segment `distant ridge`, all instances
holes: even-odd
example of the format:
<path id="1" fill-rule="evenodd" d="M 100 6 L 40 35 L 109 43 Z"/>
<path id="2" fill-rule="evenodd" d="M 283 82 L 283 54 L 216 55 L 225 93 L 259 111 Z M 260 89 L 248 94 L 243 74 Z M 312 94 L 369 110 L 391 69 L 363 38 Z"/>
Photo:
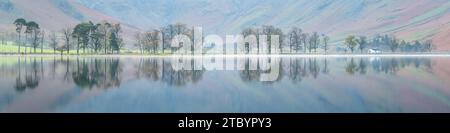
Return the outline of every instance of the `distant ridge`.
<path id="1" fill-rule="evenodd" d="M 230 34 L 239 33 L 242 28 L 263 25 L 274 25 L 287 31 L 290 27 L 296 26 L 310 32 L 315 31 L 328 34 L 334 43 L 339 43 L 346 36 L 350 34 L 362 35 L 393 34 L 400 38 L 408 41 L 432 39 L 438 50 L 450 50 L 450 1 L 446 0 L 329 0 L 224 0 L 94 0 L 0 0 L 0 28 L 10 30 L 14 28 L 9 22 L 18 17 L 24 17 L 42 23 L 43 28 L 51 30 L 57 30 L 69 25 L 74 25 L 79 22 L 90 20 L 95 21 L 108 20 L 123 23 L 125 27 L 124 32 L 128 41 L 132 41 L 133 32 L 140 30 L 146 30 L 173 23 L 181 22 L 193 26 L 202 26 L 205 33 Z"/>

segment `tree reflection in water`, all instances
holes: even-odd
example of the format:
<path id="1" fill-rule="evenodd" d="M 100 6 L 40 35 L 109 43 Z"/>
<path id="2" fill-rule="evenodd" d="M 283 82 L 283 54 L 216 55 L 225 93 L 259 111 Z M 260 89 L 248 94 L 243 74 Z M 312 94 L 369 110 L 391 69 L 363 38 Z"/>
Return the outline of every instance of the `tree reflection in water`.
<path id="1" fill-rule="evenodd" d="M 188 59 L 190 66 L 187 67 L 182 70 L 174 70 L 172 66 L 173 64 L 172 60 L 166 59 L 165 61 L 164 59 L 162 74 L 162 81 L 170 85 L 179 86 L 183 86 L 188 84 L 189 83 L 195 83 L 201 80 L 202 76 L 205 71 L 204 69 L 199 70 L 195 70 L 194 64 L 195 59 L 193 58 L 189 59 Z"/>
<path id="2" fill-rule="evenodd" d="M 85 88 L 92 89 L 94 86 L 98 88 L 107 88 L 116 87 L 120 86 L 121 81 L 120 76 L 122 69 L 122 64 L 120 64 L 119 59 L 114 59 L 108 58 L 104 59 L 86 58 L 81 59 L 77 58 L 76 63 L 75 69 L 72 73 L 72 77 L 75 84 L 81 88 Z"/>
<path id="3" fill-rule="evenodd" d="M 244 70 L 241 70 L 240 72 L 240 76 L 242 80 L 242 81 L 247 82 L 255 81 L 259 81 L 260 77 L 260 74 L 261 70 L 259 68 L 259 60 L 252 60 L 248 58 L 244 59 Z M 253 62 L 251 61 L 256 61 L 256 63 L 252 64 Z M 256 66 L 251 66 L 251 65 L 255 65 Z"/>
<path id="4" fill-rule="evenodd" d="M 432 72 L 431 60 L 427 58 L 372 58 L 369 60 L 373 70 L 377 73 L 393 74 L 394 75 L 400 70 L 406 67 L 411 66 L 417 68 L 415 69 L 420 69 L 424 70 L 428 72 Z"/>
<path id="5" fill-rule="evenodd" d="M 25 57 L 24 59 L 24 63 L 27 64 L 31 64 L 29 65 L 23 66 L 21 65 L 22 63 L 20 58 L 18 58 L 18 74 L 14 87 L 18 92 L 22 92 L 26 90 L 27 89 L 32 89 L 36 88 L 39 84 L 40 78 L 40 76 L 43 76 L 43 74 L 38 72 L 43 71 L 42 65 L 38 65 L 43 63 L 41 57 L 41 61 L 39 62 L 37 62 L 36 58 L 29 58 Z M 24 68 L 25 73 L 22 75 L 22 68 Z M 26 76 L 25 77 L 24 82 L 22 76 Z M 39 68 L 39 67 L 41 67 L 40 71 Z"/>
<path id="6" fill-rule="evenodd" d="M 171 60 L 164 58 L 140 58 L 136 66 L 136 72 L 135 76 L 138 78 L 142 78 L 143 77 L 150 80 L 155 81 L 161 81 L 170 85 L 179 86 L 183 86 L 189 83 L 195 83 L 199 81 L 205 70 L 194 70 L 194 60 L 193 58 L 188 60 L 189 61 L 191 65 L 189 67 L 182 70 L 175 70 L 173 69 Z"/>
<path id="7" fill-rule="evenodd" d="M 372 70 L 371 72 L 378 74 L 390 74 L 395 75 L 398 71 L 407 67 L 413 67 L 417 69 L 425 70 L 427 72 L 432 73 L 432 67 L 430 58 L 384 58 L 374 57 L 372 58 L 344 58 L 343 62 L 336 59 L 329 65 L 329 58 L 293 58 L 283 59 L 289 62 L 287 67 L 283 67 L 283 69 L 287 69 L 286 73 L 290 80 L 296 83 L 300 82 L 304 79 L 310 76 L 316 78 L 320 75 L 319 71 L 322 71 L 322 74 L 329 74 L 333 70 L 337 70 L 340 68 L 340 64 L 344 63 L 345 64 L 344 68 L 346 73 L 349 75 L 353 75 L 357 74 L 364 75 L 369 73 L 368 66 L 371 65 Z M 323 60 L 321 64 L 319 60 Z M 328 67 L 332 65 L 332 69 Z"/>
<path id="8" fill-rule="evenodd" d="M 108 58 L 83 58 L 53 57 L 53 60 L 46 60 L 44 63 L 42 57 L 18 57 L 16 66 L 12 68 L 2 68 L 2 73 L 7 73 L 6 71 L 12 70 L 16 78 L 13 86 L 16 91 L 21 92 L 38 87 L 41 80 L 48 78 L 62 77 L 61 81 L 68 82 L 72 82 L 80 88 L 91 89 L 95 88 L 104 89 L 116 87 L 120 86 L 124 75 L 123 68 L 128 65 L 133 66 L 130 75 L 137 79 L 143 79 L 165 83 L 171 86 L 176 86 L 180 87 L 185 86 L 191 83 L 194 84 L 202 80 L 202 76 L 210 70 L 202 69 L 195 69 L 196 58 L 184 59 L 189 62 L 190 66 L 180 70 L 175 70 L 172 66 L 175 62 L 167 58 L 140 58 L 134 59 Z M 326 75 L 342 68 L 347 75 L 384 74 L 395 74 L 402 69 L 409 67 L 423 70 L 432 73 L 432 64 L 430 58 L 381 58 L 373 57 L 371 58 L 345 58 L 341 60 L 334 58 L 282 58 L 279 62 L 279 73 L 277 78 L 273 81 L 260 81 L 261 75 L 271 70 L 265 70 L 261 69 L 263 63 L 258 59 L 254 59 L 246 58 L 242 59 L 242 70 L 222 70 L 227 71 L 236 72 L 241 80 L 248 83 L 257 82 L 272 83 L 280 81 L 284 76 L 295 83 L 300 83 L 306 78 L 317 79 L 321 74 Z M 49 72 L 45 73 L 47 68 Z"/>
<path id="9" fill-rule="evenodd" d="M 351 58 L 349 63 L 347 64 L 346 68 L 346 72 L 351 75 L 355 74 L 356 70 L 357 72 L 357 67 L 356 63 L 355 63 L 353 58 Z"/>
<path id="10" fill-rule="evenodd" d="M 288 69 L 287 74 L 290 80 L 291 80 L 296 83 L 300 82 L 305 78 L 311 76 L 316 79 L 322 71 L 323 74 L 327 74 L 331 71 L 328 67 L 328 60 L 324 58 L 322 64 L 320 64 L 317 58 L 286 58 L 288 59 L 284 59 L 289 61 L 287 68 L 285 66 L 284 69 Z"/>

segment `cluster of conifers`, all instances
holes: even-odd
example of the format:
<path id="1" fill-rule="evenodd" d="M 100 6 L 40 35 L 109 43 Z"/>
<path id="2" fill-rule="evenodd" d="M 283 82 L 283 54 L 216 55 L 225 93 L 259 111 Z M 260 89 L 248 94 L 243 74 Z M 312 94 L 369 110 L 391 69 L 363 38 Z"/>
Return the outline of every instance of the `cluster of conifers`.
<path id="1" fill-rule="evenodd" d="M 48 40 L 44 41 L 45 37 L 45 33 L 41 28 L 40 30 L 39 24 L 33 21 L 28 21 L 22 18 L 20 18 L 13 21 L 16 28 L 17 39 L 15 44 L 18 45 L 18 53 L 27 54 L 26 48 L 32 46 L 34 49 L 34 53 L 36 53 L 36 47 L 41 47 L 41 53 L 42 53 L 45 42 L 55 51 L 60 51 L 61 55 L 65 50 L 68 54 L 71 49 L 76 50 L 76 54 L 80 54 L 80 49 L 85 53 L 119 53 L 121 48 L 124 46 L 123 40 L 120 34 L 121 32 L 121 28 L 120 24 L 113 24 L 105 21 L 95 24 L 90 21 L 77 24 L 75 27 L 62 29 L 60 32 L 62 36 L 63 43 L 59 43 L 59 37 L 57 37 L 56 32 L 51 32 L 48 36 Z M 25 51 L 21 51 L 21 47 L 25 47 Z M 25 39 L 22 38 L 23 34 L 25 34 Z"/>

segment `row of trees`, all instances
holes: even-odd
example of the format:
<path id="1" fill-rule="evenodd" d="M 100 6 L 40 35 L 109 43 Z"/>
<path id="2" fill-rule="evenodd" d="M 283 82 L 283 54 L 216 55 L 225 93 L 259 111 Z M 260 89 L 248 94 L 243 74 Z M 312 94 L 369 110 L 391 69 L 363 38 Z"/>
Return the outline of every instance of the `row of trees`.
<path id="1" fill-rule="evenodd" d="M 25 46 L 25 51 L 22 53 L 26 53 L 27 51 L 27 47 L 31 47 L 30 46 L 33 48 L 33 52 L 36 53 L 36 48 L 40 46 L 41 48 L 41 52 L 42 54 L 44 39 L 44 35 L 45 35 L 44 31 L 40 29 L 39 24 L 33 21 L 28 21 L 22 18 L 18 18 L 20 19 L 16 19 L 13 23 L 15 24 L 16 28 L 16 32 L 18 36 L 18 42 L 17 40 L 18 49 L 18 53 L 21 53 L 21 46 Z M 23 41 L 22 38 L 22 33 L 25 34 L 25 38 Z M 29 53 L 31 53 L 31 49 L 30 48 Z"/>
<path id="2" fill-rule="evenodd" d="M 120 49 L 124 46 L 123 40 L 120 35 L 121 31 L 121 27 L 120 24 L 112 24 L 105 21 L 100 23 L 95 24 L 90 21 L 89 22 L 85 22 L 78 24 L 72 29 L 63 29 L 64 38 L 66 39 L 66 45 L 70 43 L 70 37 L 74 38 L 76 43 L 76 48 L 77 54 L 79 54 L 79 50 L 83 48 L 83 53 L 86 53 L 86 49 L 91 50 L 88 52 L 100 53 L 102 50 L 104 54 L 111 53 L 120 53 Z"/>
<path id="3" fill-rule="evenodd" d="M 83 53 L 93 53 L 97 54 L 102 53 L 120 53 L 120 49 L 124 46 L 123 40 L 121 36 L 121 32 L 122 32 L 120 24 L 113 24 L 105 21 L 95 24 L 90 21 L 88 22 L 83 22 L 78 24 L 72 28 L 65 28 L 59 32 L 51 32 L 48 36 L 48 46 L 52 48 L 55 51 L 60 51 L 62 55 L 65 50 L 69 55 L 69 51 L 73 48 L 77 54 L 80 54 L 80 50 L 83 50 Z M 45 35 L 44 31 L 40 29 L 39 24 L 33 21 L 29 21 L 29 22 L 22 18 L 20 18 L 13 21 L 16 27 L 17 41 L 18 49 L 18 53 L 26 53 L 27 51 L 21 52 L 21 46 L 24 46 L 25 48 L 32 46 L 35 53 L 37 47 L 40 46 L 41 48 L 41 53 L 44 46 L 44 39 Z M 25 35 L 25 40 L 22 40 L 23 32 Z M 61 39 L 63 43 L 59 43 Z"/>
<path id="4" fill-rule="evenodd" d="M 140 32 L 135 34 L 135 42 L 134 46 L 138 48 L 141 53 L 159 53 L 157 52 L 165 53 L 166 49 L 169 49 L 172 53 L 180 47 L 174 47 L 170 45 L 172 40 L 176 35 L 180 35 L 182 34 L 187 36 L 192 39 L 190 40 L 194 42 L 194 29 L 192 28 L 188 28 L 187 24 L 176 23 L 178 24 L 172 24 L 162 27 L 144 32 Z M 190 50 L 193 50 L 193 46 L 192 49 Z"/>
<path id="5" fill-rule="evenodd" d="M 279 37 L 279 41 L 278 43 L 280 44 L 278 49 L 282 50 L 284 41 L 284 35 L 282 30 L 273 26 L 267 25 L 266 25 L 259 28 L 248 28 L 244 29 L 241 33 L 242 34 L 244 38 L 250 36 L 250 35 L 254 35 L 256 38 L 257 52 L 259 55 L 262 43 L 269 44 L 268 47 L 268 53 L 272 53 L 271 43 L 271 39 L 270 35 L 278 35 Z M 250 53 L 251 50 L 250 45 L 247 41 L 244 45 L 245 54 L 246 53 Z M 267 35 L 267 39 L 266 37 L 265 40 L 267 42 L 259 42 L 261 41 L 260 37 L 262 36 L 260 35 Z"/>
<path id="6" fill-rule="evenodd" d="M 14 21 L 16 29 L 18 53 L 27 53 L 27 48 L 31 47 L 36 54 L 36 48 L 40 47 L 42 52 L 45 42 L 55 51 L 60 51 L 61 55 L 65 50 L 68 55 L 70 50 L 76 51 L 78 55 L 82 49 L 82 53 L 101 54 L 120 53 L 120 51 L 125 45 L 121 35 L 122 30 L 120 24 L 114 24 L 104 21 L 99 23 L 87 22 L 78 23 L 75 27 L 62 29 L 60 32 L 51 32 L 47 36 L 49 40 L 45 41 L 45 32 L 40 28 L 38 23 L 20 18 Z M 329 42 L 331 38 L 326 35 L 315 32 L 311 33 L 306 32 L 299 28 L 295 27 L 291 28 L 286 36 L 281 29 L 270 25 L 264 25 L 264 26 L 252 28 L 247 28 L 241 31 L 242 37 L 256 37 L 256 42 L 252 42 L 257 46 L 250 46 L 249 42 L 244 43 L 243 49 L 242 53 L 256 53 L 260 54 L 262 48 L 262 44 L 269 44 L 267 53 L 273 53 L 271 46 L 272 39 L 271 35 L 279 35 L 279 46 L 277 46 L 281 53 L 316 53 L 319 49 L 326 53 L 330 50 Z M 141 54 L 148 53 L 165 53 L 168 49 L 173 53 L 182 46 L 177 46 L 171 45 L 172 41 L 176 35 L 185 35 L 189 37 L 194 45 L 195 37 L 194 28 L 190 28 L 185 24 L 177 23 L 135 34 L 135 42 L 134 46 L 138 48 Z M 395 52 L 399 51 L 404 52 L 430 52 L 434 47 L 430 40 L 422 42 L 418 41 L 408 42 L 398 39 L 394 36 L 386 35 L 378 35 L 370 39 L 365 36 L 355 36 L 351 35 L 344 39 L 344 45 L 341 46 L 337 45 L 337 50 L 339 53 L 340 48 L 345 47 L 344 51 L 350 50 L 352 53 L 359 49 L 362 54 L 366 49 L 373 48 L 388 51 Z M 192 45 L 189 51 L 194 51 L 194 46 Z M 25 51 L 21 51 L 21 47 L 25 47 Z M 4 35 L 1 43 L 4 44 Z M 262 35 L 268 35 L 264 39 Z M 32 53 L 30 48 L 29 53 Z"/>
<path id="7" fill-rule="evenodd" d="M 329 50 L 329 43 L 328 45 L 330 38 L 326 35 L 324 34 L 320 35 L 316 32 L 312 33 L 312 34 L 304 32 L 303 31 L 302 29 L 295 27 L 293 27 L 290 31 L 288 35 L 289 44 L 288 42 L 289 49 L 289 53 L 298 53 L 303 50 L 303 53 L 309 52 L 310 54 L 312 51 L 317 52 L 317 48 L 322 48 L 325 53 Z"/>
<path id="8" fill-rule="evenodd" d="M 79 54 L 81 49 L 83 50 L 83 53 L 93 53 L 98 54 L 102 53 L 106 54 L 113 53 L 120 53 L 121 48 L 124 46 L 123 40 L 121 36 L 121 28 L 120 24 L 113 24 L 105 21 L 95 24 L 90 21 L 88 22 L 83 22 L 77 25 L 73 28 L 66 28 L 61 30 L 62 38 L 64 43 L 58 45 L 58 40 L 56 36 L 56 33 L 52 33 L 49 38 L 50 38 L 50 44 L 53 49 L 61 52 L 65 51 L 68 53 L 71 48 L 75 49 L 77 54 Z"/>
<path id="9" fill-rule="evenodd" d="M 301 29 L 296 27 L 291 28 L 287 35 L 284 35 L 282 30 L 273 26 L 268 25 L 257 28 L 246 28 L 241 33 L 245 38 L 253 34 L 256 38 L 256 50 L 259 55 L 261 42 L 260 37 L 263 35 L 279 35 L 279 47 L 282 53 L 316 53 L 319 48 L 326 54 L 330 49 L 329 43 L 330 37 L 324 34 L 320 34 L 316 32 L 310 33 L 305 32 Z M 366 49 L 377 49 L 385 51 L 398 52 L 431 52 L 435 47 L 431 40 L 407 42 L 390 35 L 377 35 L 372 38 L 369 38 L 365 36 L 357 36 L 351 35 L 344 39 L 344 51 L 351 51 L 352 53 L 357 50 L 364 54 Z M 136 34 L 136 45 L 142 53 L 146 51 L 150 53 L 157 53 L 159 49 L 163 51 L 168 47 L 174 48 L 169 45 L 171 40 L 175 35 L 182 34 L 189 36 L 193 41 L 194 39 L 193 29 L 189 29 L 185 24 L 174 24 L 158 29 Z M 244 48 L 244 53 L 250 53 L 252 50 L 249 43 L 246 41 Z M 271 44 L 271 37 L 267 37 L 264 43 Z M 338 45 L 336 50 L 339 52 L 341 47 Z M 270 46 L 268 53 L 272 53 Z M 190 50 L 194 50 L 193 46 Z"/>
<path id="10" fill-rule="evenodd" d="M 0 70 L 4 73 L 7 74 L 11 77 L 16 77 L 13 87 L 19 92 L 23 92 L 28 90 L 32 90 L 39 87 L 41 80 L 47 80 L 70 81 L 72 82 L 81 88 L 90 89 L 97 88 L 106 89 L 119 86 L 121 82 L 121 75 L 123 66 L 118 59 L 109 59 L 79 58 L 72 60 L 68 58 L 53 58 L 53 61 L 43 61 L 43 57 L 18 57 L 16 66 L 10 69 Z M 58 69 L 62 69 L 64 71 L 58 71 Z M 6 71 L 10 72 L 12 73 L 7 73 Z"/>
<path id="11" fill-rule="evenodd" d="M 138 41 L 134 44 L 139 48 L 140 53 L 143 54 L 144 52 L 151 53 L 157 53 L 158 48 L 160 47 L 162 48 L 161 51 L 164 52 L 162 44 L 164 43 L 158 38 L 163 37 L 160 35 L 162 35 L 160 31 L 156 30 L 152 30 L 154 31 L 149 31 L 142 33 L 137 33 L 135 36 L 136 41 Z"/>
<path id="12" fill-rule="evenodd" d="M 257 51 L 254 53 L 260 53 L 262 43 L 271 44 L 272 39 L 270 35 L 279 35 L 279 49 L 284 50 L 282 49 L 288 47 L 290 53 L 296 52 L 297 53 L 301 50 L 312 52 L 312 51 L 316 52 L 318 48 L 322 45 L 322 47 L 325 51 L 329 50 L 328 41 L 329 43 L 329 37 L 324 34 L 320 35 L 316 32 L 311 34 L 307 33 L 303 33 L 301 29 L 297 28 L 293 28 L 291 32 L 289 32 L 288 42 L 286 44 L 285 39 L 286 37 L 281 29 L 270 25 L 266 25 L 261 27 L 255 28 L 247 28 L 242 31 L 241 34 L 243 37 L 247 37 L 253 34 L 256 38 L 256 49 L 251 49 L 248 42 L 244 44 L 244 52 L 249 54 L 252 50 Z M 188 36 L 191 40 L 193 44 L 195 40 L 194 37 L 194 28 L 188 28 L 187 25 L 178 23 L 165 26 L 158 29 L 148 30 L 150 31 L 135 34 L 135 45 L 141 53 L 157 53 L 159 52 L 164 53 L 169 47 L 172 52 L 179 47 L 172 47 L 170 44 L 172 39 L 177 35 L 182 34 Z M 267 35 L 265 42 L 261 42 L 261 35 Z M 271 50 L 271 45 L 268 45 L 268 53 L 274 53 Z M 194 50 L 194 45 L 189 49 Z"/>
<path id="13" fill-rule="evenodd" d="M 351 35 L 345 39 L 345 44 L 348 49 L 353 53 L 355 51 L 359 49 L 362 54 L 366 48 L 373 48 L 386 51 L 397 52 L 400 50 L 400 52 L 431 52 L 434 48 L 435 46 L 433 45 L 431 40 L 427 40 L 423 42 L 417 41 L 411 42 L 407 42 L 404 40 L 397 39 L 395 36 L 385 35 L 377 35 L 371 39 L 369 39 L 365 36 L 360 36 L 358 37 Z"/>

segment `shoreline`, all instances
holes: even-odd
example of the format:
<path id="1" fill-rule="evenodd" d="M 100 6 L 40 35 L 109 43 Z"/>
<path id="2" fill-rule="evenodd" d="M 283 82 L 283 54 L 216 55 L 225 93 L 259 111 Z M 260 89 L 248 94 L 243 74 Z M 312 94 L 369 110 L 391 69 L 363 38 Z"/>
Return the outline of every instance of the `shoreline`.
<path id="1" fill-rule="evenodd" d="M 374 54 L 359 54 L 341 53 L 319 54 L 178 54 L 156 55 L 149 55 L 117 54 L 104 55 L 100 54 L 96 55 L 95 54 L 85 55 L 71 55 L 49 54 L 10 54 L 0 53 L 0 57 L 140 57 L 138 58 L 147 57 L 158 57 L 156 58 L 165 57 L 450 57 L 450 53 L 446 53 L 442 52 L 443 53 L 396 53 Z"/>

